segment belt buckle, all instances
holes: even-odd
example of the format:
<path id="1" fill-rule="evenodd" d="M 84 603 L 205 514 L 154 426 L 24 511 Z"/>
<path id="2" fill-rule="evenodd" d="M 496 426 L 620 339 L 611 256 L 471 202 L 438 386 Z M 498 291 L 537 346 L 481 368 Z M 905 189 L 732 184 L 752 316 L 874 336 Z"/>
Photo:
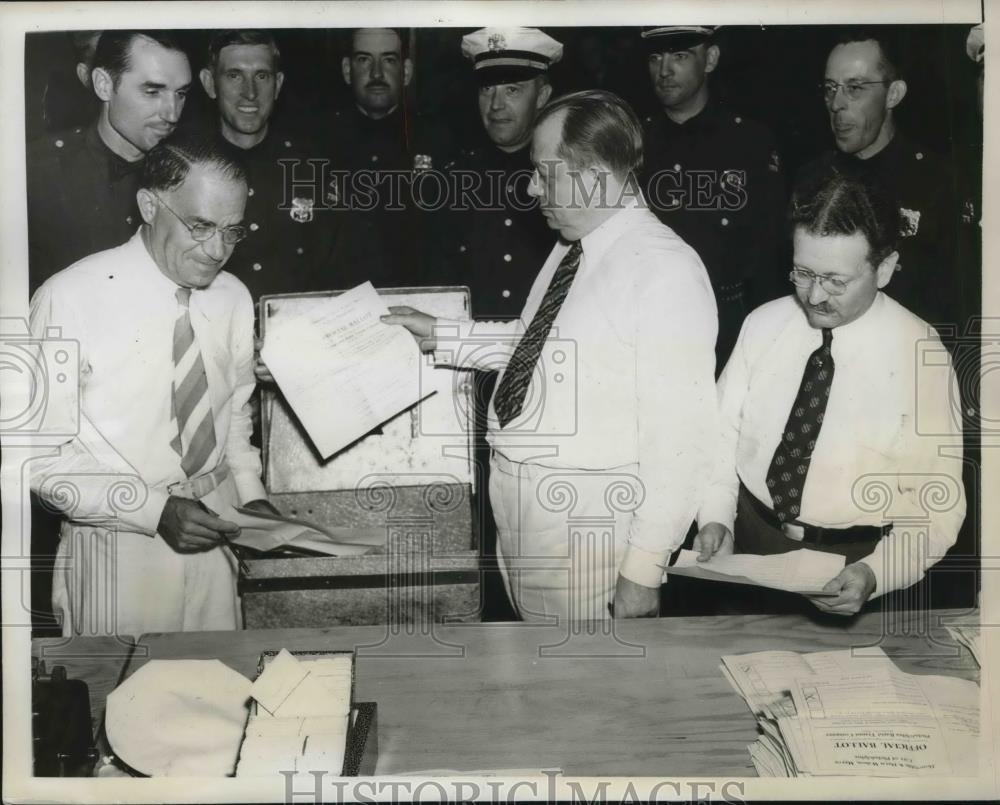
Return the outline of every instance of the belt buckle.
<path id="1" fill-rule="evenodd" d="M 805 538 L 805 527 L 801 525 L 793 523 L 784 523 L 782 526 L 782 533 L 788 538 L 799 542 L 803 542 Z"/>

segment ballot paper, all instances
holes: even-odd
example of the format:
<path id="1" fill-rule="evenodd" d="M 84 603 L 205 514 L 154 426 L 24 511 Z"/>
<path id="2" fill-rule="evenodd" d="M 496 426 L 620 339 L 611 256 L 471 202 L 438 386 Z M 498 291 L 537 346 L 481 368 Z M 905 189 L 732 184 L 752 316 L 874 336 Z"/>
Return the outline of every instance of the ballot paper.
<path id="1" fill-rule="evenodd" d="M 861 649 L 798 654 L 791 652 L 762 652 L 722 657 L 724 674 L 756 715 L 761 736 L 748 750 L 760 776 L 848 775 L 904 777 L 915 775 L 976 775 L 979 726 L 978 685 L 953 677 L 910 675 L 901 671 L 876 647 Z"/>
<path id="2" fill-rule="evenodd" d="M 267 328 L 261 357 L 322 458 L 326 459 L 402 411 L 414 405 L 431 392 L 420 387 L 420 351 L 411 335 L 402 327 L 382 323 L 379 318 L 389 312 L 369 281 L 342 294 L 327 299 L 301 316 L 273 319 Z"/>
<path id="3" fill-rule="evenodd" d="M 386 533 L 384 528 L 341 527 L 325 528 L 310 522 L 240 507 L 222 507 L 218 513 L 219 517 L 240 527 L 240 536 L 229 540 L 233 543 L 263 552 L 278 550 L 307 550 L 334 556 L 354 556 L 370 552 L 374 546 L 385 545 Z"/>
<path id="4" fill-rule="evenodd" d="M 805 549 L 771 555 L 736 554 L 716 555 L 706 562 L 697 562 L 698 552 L 682 549 L 675 564 L 665 568 L 665 575 L 679 575 L 708 580 L 759 586 L 799 593 L 812 596 L 835 596 L 837 593 L 823 593 L 822 588 L 844 568 L 845 558 L 841 555 Z"/>
<path id="5" fill-rule="evenodd" d="M 350 716 L 353 673 L 353 654 L 341 653 L 303 661 L 284 649 L 269 661 L 249 691 L 254 702 L 239 755 L 235 776 L 242 777 L 320 771 L 338 775 L 342 772 Z"/>

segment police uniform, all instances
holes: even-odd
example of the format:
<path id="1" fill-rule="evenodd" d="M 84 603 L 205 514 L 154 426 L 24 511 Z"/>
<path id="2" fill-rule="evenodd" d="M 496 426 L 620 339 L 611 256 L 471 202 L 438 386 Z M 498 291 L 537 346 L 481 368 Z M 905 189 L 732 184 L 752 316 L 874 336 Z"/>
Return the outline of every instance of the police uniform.
<path id="1" fill-rule="evenodd" d="M 490 320 L 518 318 L 537 273 L 556 241 L 556 235 L 538 209 L 537 200 L 528 196 L 527 189 L 533 169 L 529 145 L 513 153 L 503 152 L 484 136 L 477 145 L 462 150 L 454 161 L 446 166 L 453 176 L 463 172 L 475 173 L 479 178 L 481 189 L 476 195 L 491 202 L 492 209 L 473 209 L 451 213 L 440 243 L 446 244 L 434 270 L 448 273 L 447 281 L 470 286 L 473 318 Z"/>
<path id="2" fill-rule="evenodd" d="M 717 373 L 722 369 L 736 341 L 743 319 L 753 307 L 787 292 L 784 284 L 779 284 L 779 252 L 785 203 L 781 165 L 773 137 L 767 126 L 740 115 L 712 97 L 697 115 L 677 124 L 661 111 L 645 119 L 643 190 L 652 211 L 697 251 L 707 270 L 715 291 L 718 308 Z M 648 51 L 660 53 L 688 49 L 698 44 L 710 43 L 715 28 L 700 26 L 666 26 L 642 32 Z"/>
<path id="3" fill-rule="evenodd" d="M 415 165 L 420 169 L 428 166 L 425 161 L 417 159 L 401 104 L 389 115 L 377 120 L 370 118 L 353 105 L 334 113 L 329 147 L 332 167 L 337 176 L 334 192 L 339 229 L 342 235 L 338 256 L 343 289 L 369 280 L 377 287 L 401 287 L 421 284 L 419 231 L 408 185 Z M 392 178 L 396 172 L 402 172 L 402 179 Z"/>
<path id="4" fill-rule="evenodd" d="M 136 203 L 143 160 L 128 162 L 107 147 L 98 133 L 96 123 L 88 127 L 78 127 L 44 137 L 30 144 L 27 151 L 27 185 L 29 252 L 29 282 L 32 293 L 49 277 L 87 255 L 120 245 L 132 236 L 142 221 Z"/>
<path id="5" fill-rule="evenodd" d="M 328 290 L 342 287 L 335 253 L 338 221 L 335 211 L 327 207 L 326 172 L 321 163 L 322 155 L 316 146 L 303 137 L 271 128 L 262 142 L 249 149 L 238 148 L 217 134 L 218 141 L 230 155 L 245 166 L 248 174 L 248 195 L 243 223 L 247 230 L 247 237 L 236 246 L 225 268 L 244 282 L 256 303 L 262 295 Z"/>
<path id="6" fill-rule="evenodd" d="M 446 225 L 437 242 L 442 252 L 432 268 L 438 273 L 447 272 L 448 281 L 470 286 L 473 318 L 492 320 L 517 318 L 521 313 L 534 280 L 557 238 L 539 211 L 537 200 L 528 195 L 528 186 L 534 169 L 530 159 L 530 142 L 510 154 L 501 149 L 482 130 L 473 143 L 466 145 L 446 167 L 453 178 L 450 188 L 467 187 L 471 184 L 456 178 L 462 174 L 476 174 L 476 183 L 472 191 L 460 198 L 456 193 L 451 200 L 461 207 L 448 213 Z M 551 64 L 560 61 L 563 45 L 536 28 L 484 28 L 462 38 L 462 54 L 472 62 L 479 87 L 523 82 L 546 72 Z"/>
<path id="7" fill-rule="evenodd" d="M 898 250 L 900 255 L 898 267 L 885 292 L 922 319 L 934 325 L 959 326 L 962 316 L 960 271 L 969 269 L 956 264 L 957 244 L 957 228 L 960 212 L 954 192 L 955 174 L 939 156 L 913 143 L 898 131 L 881 151 L 865 160 L 835 150 L 819 157 L 822 164 L 843 164 L 854 171 L 860 169 L 877 180 L 895 196 L 900 206 L 901 226 Z"/>

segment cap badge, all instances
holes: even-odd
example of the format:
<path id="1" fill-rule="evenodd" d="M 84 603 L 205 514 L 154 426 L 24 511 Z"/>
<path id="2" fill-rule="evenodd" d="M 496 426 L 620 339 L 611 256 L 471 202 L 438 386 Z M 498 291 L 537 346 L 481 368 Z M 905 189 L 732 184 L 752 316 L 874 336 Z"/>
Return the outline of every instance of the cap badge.
<path id="1" fill-rule="evenodd" d="M 506 40 L 504 35 L 500 33 L 494 33 L 489 36 L 488 43 L 488 49 L 491 51 L 501 51 L 507 49 Z"/>
<path id="2" fill-rule="evenodd" d="M 313 209 L 314 203 L 312 199 L 296 197 L 292 199 L 292 207 L 290 211 L 290 215 L 293 220 L 299 223 L 312 222 L 314 214 Z"/>

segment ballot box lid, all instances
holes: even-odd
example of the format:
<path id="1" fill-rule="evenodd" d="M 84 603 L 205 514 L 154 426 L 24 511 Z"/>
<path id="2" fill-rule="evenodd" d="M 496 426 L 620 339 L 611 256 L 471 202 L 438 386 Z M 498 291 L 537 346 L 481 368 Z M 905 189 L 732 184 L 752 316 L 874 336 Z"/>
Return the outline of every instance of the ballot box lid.
<path id="1" fill-rule="evenodd" d="M 414 406 L 393 417 L 341 451 L 324 460 L 282 396 L 273 385 L 261 388 L 262 441 L 265 485 L 270 494 L 355 490 L 376 486 L 400 487 L 474 483 L 471 436 L 473 373 L 434 366 L 432 356 L 422 356 L 420 372 L 421 391 L 430 394 Z M 377 288 L 386 305 L 407 305 L 441 318 L 468 319 L 470 308 L 470 295 L 468 287 Z M 267 327 L 281 317 L 303 315 L 344 291 L 263 296 L 260 301 L 260 332 L 266 343 Z M 330 416 L 337 416 L 336 400 L 330 400 Z"/>

